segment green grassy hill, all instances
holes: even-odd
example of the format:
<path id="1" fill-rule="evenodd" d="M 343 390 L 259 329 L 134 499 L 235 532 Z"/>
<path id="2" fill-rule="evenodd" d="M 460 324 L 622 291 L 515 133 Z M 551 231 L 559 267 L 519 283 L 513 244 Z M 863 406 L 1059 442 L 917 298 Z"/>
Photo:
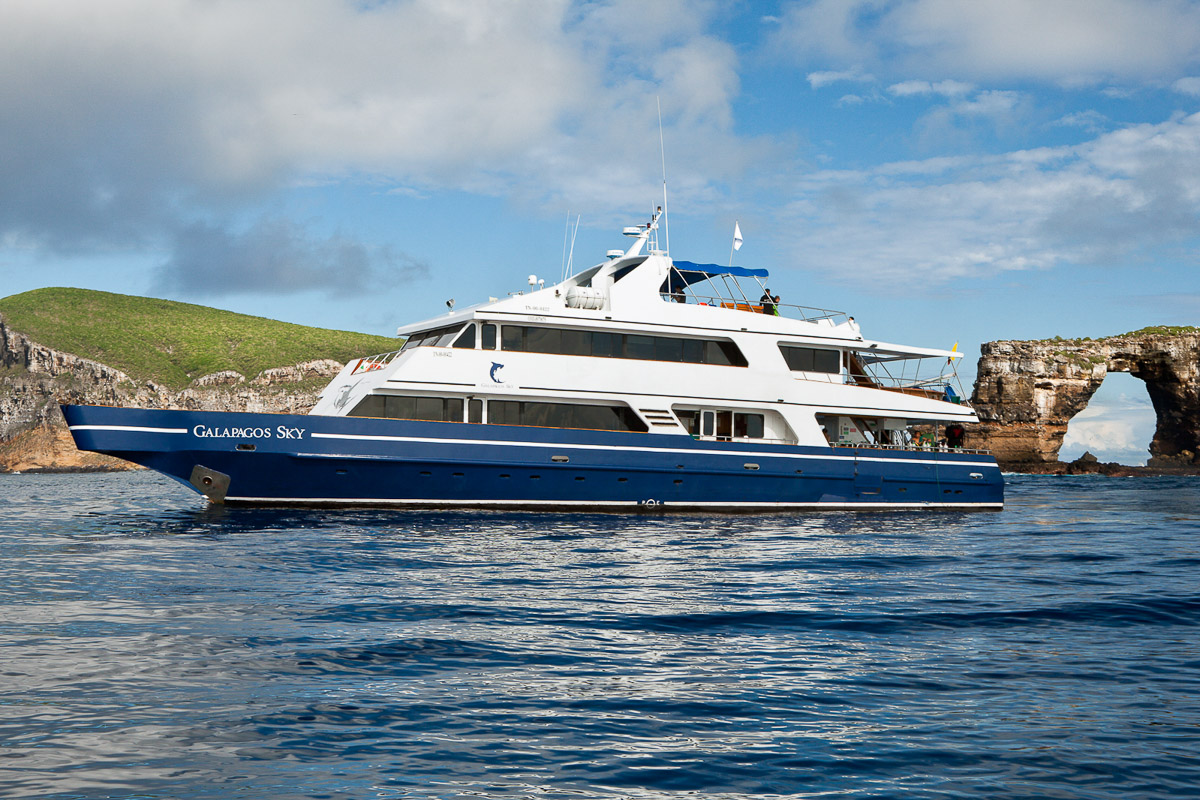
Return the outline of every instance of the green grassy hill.
<path id="1" fill-rule="evenodd" d="M 179 390 L 198 377 L 224 370 L 235 370 L 250 379 L 265 369 L 325 358 L 346 362 L 353 358 L 397 349 L 403 340 L 357 333 L 313 328 L 186 303 L 73 288 L 44 288 L 0 299 L 0 311 L 8 326 L 47 347 L 95 360 L 121 370 L 140 381 L 151 380 Z"/>

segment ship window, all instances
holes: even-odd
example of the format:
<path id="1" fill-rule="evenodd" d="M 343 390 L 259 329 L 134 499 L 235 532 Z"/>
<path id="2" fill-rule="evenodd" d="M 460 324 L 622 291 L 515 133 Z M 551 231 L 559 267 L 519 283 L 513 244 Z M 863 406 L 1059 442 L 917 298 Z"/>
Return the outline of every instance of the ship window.
<path id="1" fill-rule="evenodd" d="M 444 421 L 461 422 L 463 415 L 463 400 L 459 398 L 444 398 L 380 395 L 372 395 L 363 399 L 348 415 L 356 417 L 374 417 L 426 421 Z"/>
<path id="2" fill-rule="evenodd" d="M 475 324 L 469 324 L 458 338 L 454 342 L 453 347 L 458 348 L 471 349 L 475 349 Z"/>
<path id="3" fill-rule="evenodd" d="M 621 357 L 623 348 L 622 335 L 604 332 L 591 332 L 591 355 L 599 357 Z"/>
<path id="4" fill-rule="evenodd" d="M 468 422 L 478 424 L 483 422 L 483 401 L 480 399 L 473 398 L 468 401 Z"/>
<path id="5" fill-rule="evenodd" d="M 716 437 L 730 439 L 732 435 L 732 425 L 733 411 L 718 411 L 716 415 Z"/>
<path id="6" fill-rule="evenodd" d="M 747 362 L 735 344 L 730 341 L 706 341 L 706 347 L 703 363 L 718 365 L 743 367 L 747 366 Z"/>
<path id="7" fill-rule="evenodd" d="M 601 430 L 646 432 L 647 427 L 631 409 L 623 407 L 554 403 L 491 400 L 488 404 L 488 418 L 490 423 L 499 424 Z"/>
<path id="8" fill-rule="evenodd" d="M 841 352 L 836 350 L 803 347 L 780 344 L 779 346 L 790 370 L 797 371 L 818 372 L 835 374 L 841 372 Z"/>
<path id="9" fill-rule="evenodd" d="M 745 367 L 748 362 L 733 342 L 595 331 L 504 325 L 501 334 L 502 350 L 567 355 L 576 355 Z M 487 344 L 485 327 L 485 349 Z"/>
<path id="10" fill-rule="evenodd" d="M 443 419 L 444 409 L 444 400 L 437 398 L 417 397 L 419 398 L 413 398 L 414 402 L 413 410 L 408 418 L 421 420 L 436 421 Z M 459 417 L 461 420 L 461 408 Z"/>
<path id="11" fill-rule="evenodd" d="M 764 432 L 764 415 L 760 414 L 740 413 L 734 413 L 734 436 L 741 438 L 763 438 Z"/>
<path id="12" fill-rule="evenodd" d="M 733 438 L 743 438 L 762 439 L 765 435 L 765 415 L 761 413 L 704 410 L 700 409 L 695 410 L 681 409 L 677 412 L 681 423 L 691 436 L 717 437 L 730 438 L 731 432 Z"/>
<path id="13" fill-rule="evenodd" d="M 496 346 L 496 325 L 492 323 L 484 323 L 482 326 L 482 347 L 486 350 L 494 350 Z"/>
<path id="14" fill-rule="evenodd" d="M 565 329 L 561 331 L 561 344 L 559 352 L 566 355 L 575 355 L 586 356 L 591 355 L 592 345 L 592 334 L 588 331 Z"/>
<path id="15" fill-rule="evenodd" d="M 379 395 L 372 395 L 366 397 L 356 405 L 354 409 L 347 415 L 351 416 L 372 417 L 384 417 L 384 397 Z"/>
<path id="16" fill-rule="evenodd" d="M 521 326 L 508 325 L 504 325 L 501 330 L 502 350 L 521 351 L 525 349 L 524 342 L 525 328 Z"/>
<path id="17" fill-rule="evenodd" d="M 558 329 L 533 327 L 527 327 L 524 331 L 524 349 L 529 352 L 555 354 L 561 352 L 561 337 Z"/>
<path id="18" fill-rule="evenodd" d="M 462 328 L 460 324 L 427 331 L 417 332 L 410 335 L 401 350 L 405 350 L 422 346 L 448 346 Z"/>
<path id="19" fill-rule="evenodd" d="M 683 339 L 664 337 L 655 337 L 654 345 L 655 343 L 654 360 L 660 361 L 681 362 L 683 359 Z"/>
<path id="20" fill-rule="evenodd" d="M 627 334 L 625 337 L 625 357 L 630 359 L 649 360 L 655 360 L 655 337 L 635 334 Z"/>

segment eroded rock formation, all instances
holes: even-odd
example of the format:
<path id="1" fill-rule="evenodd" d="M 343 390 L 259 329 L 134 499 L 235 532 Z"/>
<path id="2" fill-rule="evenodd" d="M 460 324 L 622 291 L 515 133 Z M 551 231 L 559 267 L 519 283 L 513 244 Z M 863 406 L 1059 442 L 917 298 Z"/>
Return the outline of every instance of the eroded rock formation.
<path id="1" fill-rule="evenodd" d="M 59 410 L 59 402 L 142 407 L 290 413 L 306 413 L 315 405 L 319 391 L 342 367 L 337 361 L 321 360 L 266 371 L 248 381 L 237 372 L 223 372 L 197 379 L 187 388 L 178 391 L 151 382 L 139 383 L 124 373 L 100 363 L 48 348 L 7 327 L 0 317 L 0 472 L 42 469 L 127 469 L 132 464 L 96 454 L 77 452 Z"/>
<path id="2" fill-rule="evenodd" d="M 1003 468 L 1021 471 L 1052 471 L 1058 464 L 1058 454 L 1070 420 L 1084 408 L 1109 372 L 1127 372 L 1144 381 L 1157 417 L 1156 431 L 1149 446 L 1151 466 L 1200 466 L 1200 331 L 1169 332 L 1158 328 L 1099 340 L 998 341 L 983 344 L 972 402 L 982 422 L 971 431 L 973 443 L 992 449 Z"/>

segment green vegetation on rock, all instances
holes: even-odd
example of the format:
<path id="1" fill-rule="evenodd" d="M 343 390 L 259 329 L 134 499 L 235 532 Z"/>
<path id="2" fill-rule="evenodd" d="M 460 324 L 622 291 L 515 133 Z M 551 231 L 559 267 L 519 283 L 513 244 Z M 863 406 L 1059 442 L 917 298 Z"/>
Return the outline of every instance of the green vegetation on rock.
<path id="1" fill-rule="evenodd" d="M 1110 338 L 1121 338 L 1154 335 L 1161 335 L 1172 336 L 1193 333 L 1200 333 L 1200 327 L 1190 326 L 1151 326 L 1142 329 L 1118 335 Z"/>
<path id="2" fill-rule="evenodd" d="M 186 303 L 73 288 L 44 288 L 0 299 L 0 312 L 8 326 L 44 346 L 94 360 L 120 370 L 139 381 L 149 380 L 180 390 L 197 378 L 224 370 L 235 370 L 250 379 L 266 369 L 320 359 L 333 359 L 344 363 L 353 358 L 391 351 L 401 346 L 401 339 L 308 327 Z"/>
<path id="3" fill-rule="evenodd" d="M 1095 339 L 1091 337 L 1071 338 L 1064 338 L 1060 336 L 1036 340 L 1027 340 L 1036 343 L 1047 343 L 1051 342 L 1078 345 L 1094 341 L 1101 342 L 1112 339 L 1157 335 L 1166 336 L 1174 336 L 1195 333 L 1200 333 L 1200 327 L 1190 326 L 1150 326 L 1134 331 Z"/>

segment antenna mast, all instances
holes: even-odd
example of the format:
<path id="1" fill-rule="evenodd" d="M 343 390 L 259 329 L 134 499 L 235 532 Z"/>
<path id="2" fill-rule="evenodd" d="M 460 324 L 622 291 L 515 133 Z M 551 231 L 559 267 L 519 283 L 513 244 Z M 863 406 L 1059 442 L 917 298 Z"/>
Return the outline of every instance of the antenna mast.
<path id="1" fill-rule="evenodd" d="M 663 186 L 663 193 L 664 197 L 663 206 L 663 221 L 665 244 L 665 251 L 669 256 L 669 218 L 667 212 L 667 181 L 665 163 L 665 149 L 661 116 L 661 101 L 660 97 L 656 96 L 656 101 L 658 112 L 658 118 L 660 138 L 660 151 L 662 162 Z"/>

